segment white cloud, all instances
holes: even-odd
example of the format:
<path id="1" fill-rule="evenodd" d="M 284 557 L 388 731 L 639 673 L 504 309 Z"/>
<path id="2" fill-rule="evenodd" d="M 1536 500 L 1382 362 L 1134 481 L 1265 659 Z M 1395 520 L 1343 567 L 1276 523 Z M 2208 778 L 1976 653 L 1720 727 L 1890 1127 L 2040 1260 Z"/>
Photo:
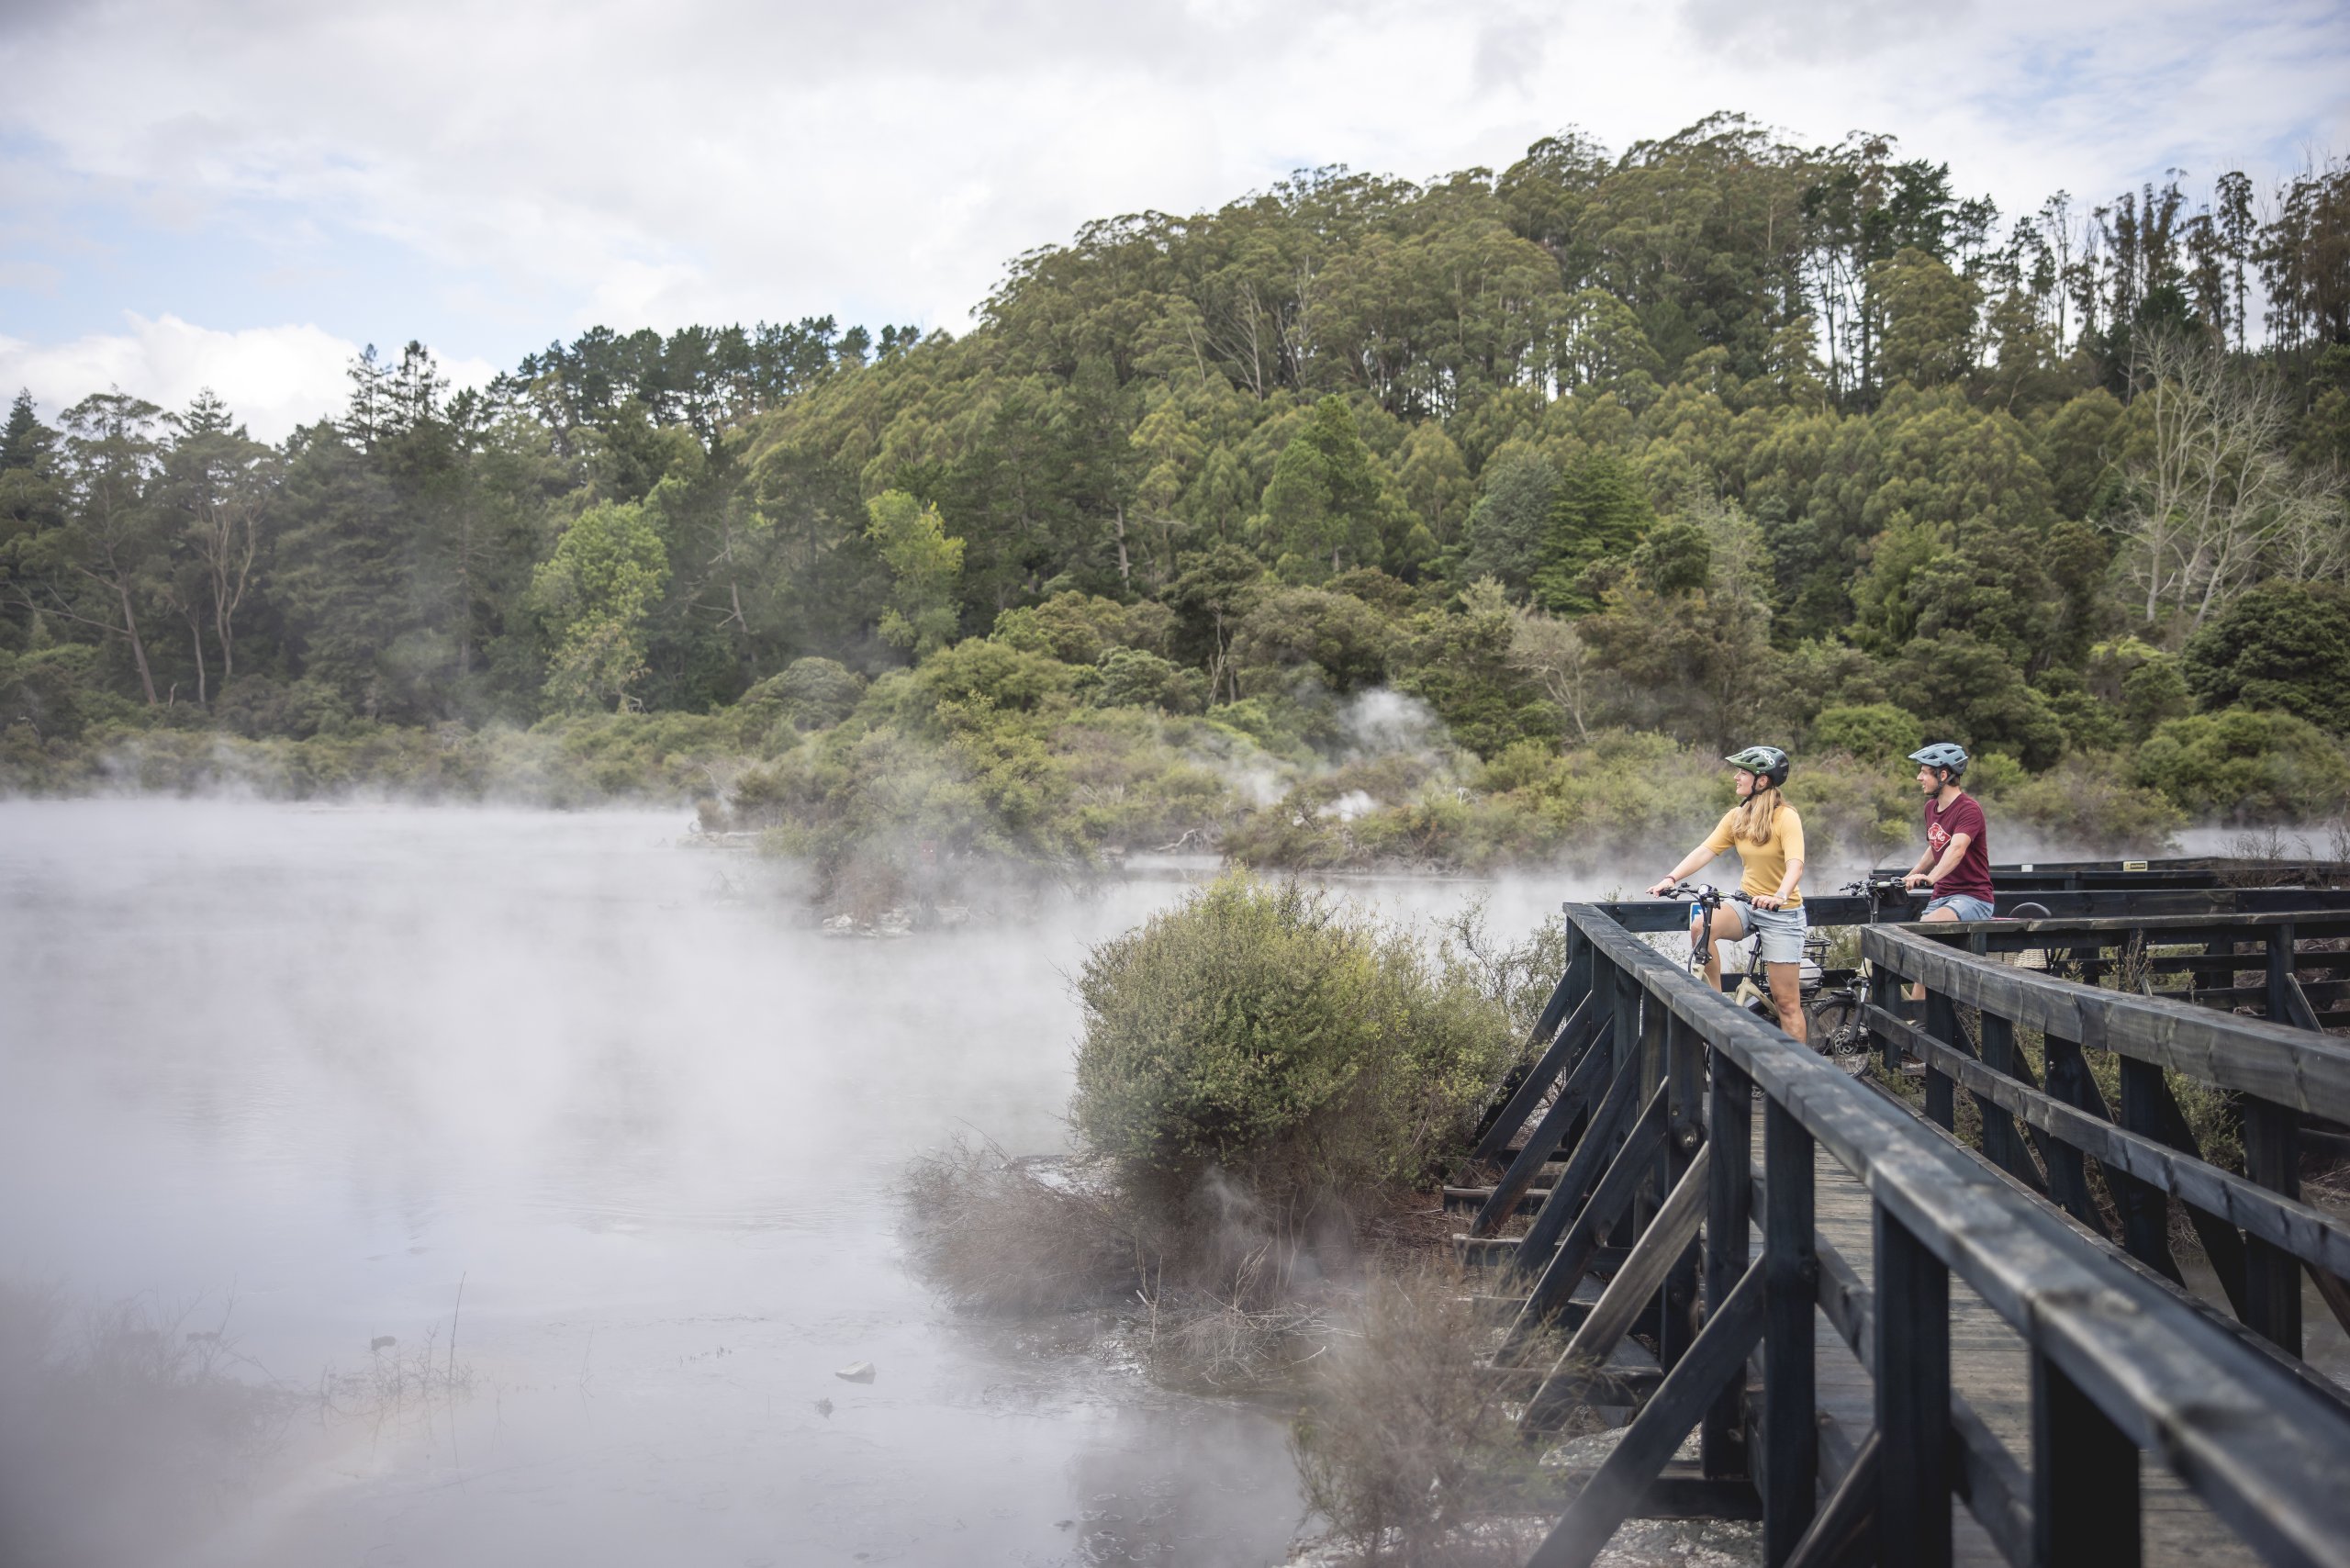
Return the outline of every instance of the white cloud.
<path id="1" fill-rule="evenodd" d="M 1679 9 L 1530 0 L 1198 0 L 1146 8 L 1073 0 L 679 1 L 665 6 L 526 0 L 490 9 L 455 0 L 316 6 L 287 0 L 120 0 L 97 9 L 28 8 L 0 23 L 1 129 L 41 149 L 18 187 L 74 182 L 135 196 L 149 213 L 251 225 L 260 243 L 297 250 L 330 230 L 397 258 L 397 296 L 370 305 L 421 314 L 430 304 L 502 317 L 527 344 L 600 320 L 620 329 L 830 311 L 961 329 L 1010 256 L 1115 212 L 1216 206 L 1306 163 L 1338 162 L 1420 179 L 1472 164 L 1506 165 L 1530 140 L 1576 123 L 1618 147 L 1734 108 L 1817 144 L 1860 127 L 1897 133 L 1907 154 L 1951 161 L 1955 184 L 2025 211 L 2060 185 L 2093 201 L 2181 163 L 2204 179 L 2236 159 L 2266 174 L 2280 145 L 2350 141 L 2350 51 L 2336 0 L 2277 0 L 2254 13 L 2212 0 L 1971 0 L 1930 7 L 1839 0 L 1686 0 Z"/>
<path id="2" fill-rule="evenodd" d="M 28 387 L 49 416 L 94 391 L 118 389 L 172 409 L 183 409 L 206 386 L 214 391 L 258 439 L 275 442 L 297 427 L 340 409 L 349 393 L 345 372 L 360 347 L 308 324 L 229 331 L 203 328 L 167 314 L 152 320 L 129 314 L 126 332 L 91 335 L 56 344 L 35 344 L 0 336 L 0 398 Z M 442 364 L 453 385 L 479 385 L 495 373 L 485 362 Z"/>

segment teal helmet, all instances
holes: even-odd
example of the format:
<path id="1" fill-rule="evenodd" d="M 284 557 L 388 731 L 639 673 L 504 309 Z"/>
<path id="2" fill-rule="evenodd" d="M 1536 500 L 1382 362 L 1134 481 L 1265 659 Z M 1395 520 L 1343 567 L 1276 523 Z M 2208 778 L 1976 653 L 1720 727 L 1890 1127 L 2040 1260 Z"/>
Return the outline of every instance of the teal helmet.
<path id="1" fill-rule="evenodd" d="M 1762 745 L 1745 748 L 1724 758 L 1730 765 L 1756 775 L 1771 786 L 1784 785 L 1791 764 L 1788 754 L 1778 748 Z"/>
<path id="2" fill-rule="evenodd" d="M 1944 770 L 1953 780 L 1963 775 L 1969 762 L 1968 755 L 1962 746 L 1950 743 L 1933 743 L 1908 756 L 1908 759 L 1924 767 Z"/>

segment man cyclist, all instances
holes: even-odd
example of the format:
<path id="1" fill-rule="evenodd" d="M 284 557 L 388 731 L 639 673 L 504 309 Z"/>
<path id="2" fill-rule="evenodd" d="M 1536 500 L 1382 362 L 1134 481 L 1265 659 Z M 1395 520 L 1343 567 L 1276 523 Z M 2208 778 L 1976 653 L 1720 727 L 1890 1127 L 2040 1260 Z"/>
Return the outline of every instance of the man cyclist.
<path id="1" fill-rule="evenodd" d="M 1993 918 L 1995 892 L 1990 876 L 1986 819 L 1978 802 L 1962 790 L 1960 782 L 1970 759 L 1963 747 L 1952 743 L 1933 743 L 1910 755 L 1908 759 L 1919 764 L 1917 778 L 1923 798 L 1928 847 L 1904 879 L 1905 887 L 1930 886 L 1933 894 L 1922 916 L 1927 921 L 1975 921 Z"/>

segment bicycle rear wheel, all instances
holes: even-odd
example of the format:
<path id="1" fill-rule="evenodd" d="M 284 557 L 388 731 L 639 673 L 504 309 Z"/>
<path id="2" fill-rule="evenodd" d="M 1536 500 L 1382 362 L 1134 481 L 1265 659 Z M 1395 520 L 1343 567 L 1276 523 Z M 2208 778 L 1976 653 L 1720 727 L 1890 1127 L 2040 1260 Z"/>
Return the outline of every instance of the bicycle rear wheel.
<path id="1" fill-rule="evenodd" d="M 1813 1048 L 1834 1062 L 1849 1075 L 1859 1076 L 1866 1068 L 1869 1038 L 1862 1024 L 1857 1000 L 1848 992 L 1822 995 L 1811 1002 L 1807 1010 Z"/>

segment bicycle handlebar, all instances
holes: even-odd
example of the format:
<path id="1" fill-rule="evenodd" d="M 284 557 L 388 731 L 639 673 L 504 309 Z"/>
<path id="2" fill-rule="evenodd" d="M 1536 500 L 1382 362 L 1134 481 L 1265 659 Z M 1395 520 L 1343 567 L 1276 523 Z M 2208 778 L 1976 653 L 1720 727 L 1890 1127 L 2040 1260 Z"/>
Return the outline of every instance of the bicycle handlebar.
<path id="1" fill-rule="evenodd" d="M 1696 903 L 1718 905 L 1726 897 L 1738 902 L 1751 904 L 1751 897 L 1741 890 L 1734 890 L 1726 894 L 1708 884 L 1685 881 L 1675 884 L 1661 896 L 1669 900 L 1688 899 Z"/>
<path id="2" fill-rule="evenodd" d="M 1841 890 L 1849 895 L 1870 897 L 1882 890 L 1899 890 L 1907 898 L 1927 897 L 1930 889 L 1908 887 L 1905 877 L 1899 874 L 1872 875 L 1863 880 L 1843 884 Z"/>

